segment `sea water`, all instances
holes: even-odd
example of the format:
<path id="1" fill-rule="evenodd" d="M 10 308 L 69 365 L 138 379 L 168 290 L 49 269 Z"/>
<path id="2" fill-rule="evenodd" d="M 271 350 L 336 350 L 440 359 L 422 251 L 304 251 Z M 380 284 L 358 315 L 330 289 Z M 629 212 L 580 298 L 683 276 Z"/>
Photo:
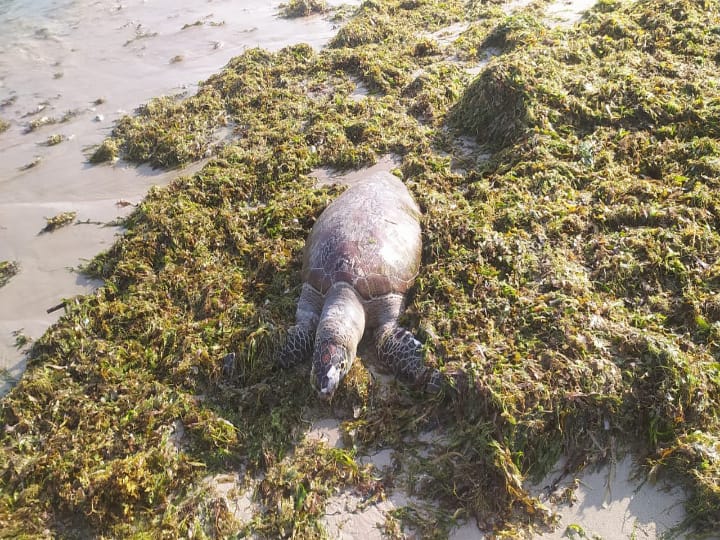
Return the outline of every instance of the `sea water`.
<path id="1" fill-rule="evenodd" d="M 23 23 L 32 19 L 46 17 L 52 17 L 54 12 L 74 3 L 75 0 L 34 0 L 30 1 L 16 0 L 0 0 L 0 28 L 6 30 L 5 23 L 13 24 L 18 22 Z"/>

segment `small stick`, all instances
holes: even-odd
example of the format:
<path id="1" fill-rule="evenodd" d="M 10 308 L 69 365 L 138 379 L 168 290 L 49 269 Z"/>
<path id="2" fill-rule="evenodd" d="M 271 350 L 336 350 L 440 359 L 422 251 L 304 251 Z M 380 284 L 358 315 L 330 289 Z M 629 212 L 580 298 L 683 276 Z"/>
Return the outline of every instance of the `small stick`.
<path id="1" fill-rule="evenodd" d="M 47 309 L 46 311 L 48 314 L 56 311 L 65 307 L 66 303 L 65 301 L 62 302 L 54 306 Z"/>

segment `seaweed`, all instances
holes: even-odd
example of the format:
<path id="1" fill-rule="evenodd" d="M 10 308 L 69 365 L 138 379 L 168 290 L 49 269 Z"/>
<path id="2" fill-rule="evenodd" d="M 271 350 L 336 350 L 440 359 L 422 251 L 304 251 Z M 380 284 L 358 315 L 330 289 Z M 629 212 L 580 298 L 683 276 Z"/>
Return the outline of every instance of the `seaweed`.
<path id="1" fill-rule="evenodd" d="M 43 161 L 42 157 L 38 156 L 35 156 L 33 160 L 18 168 L 18 170 L 22 171 L 26 171 L 33 168 L 37 167 Z"/>
<path id="2" fill-rule="evenodd" d="M 117 160 L 119 156 L 119 149 L 117 141 L 109 138 L 103 141 L 93 152 L 88 158 L 88 162 L 92 164 L 97 164 Z"/>
<path id="3" fill-rule="evenodd" d="M 324 515 L 325 501 L 339 490 L 356 492 L 369 504 L 383 495 L 382 486 L 372 475 L 370 466 L 362 466 L 357 463 L 352 452 L 336 448 L 330 448 L 319 442 L 307 442 L 300 445 L 293 455 L 272 467 L 257 487 L 258 499 L 267 511 L 255 517 L 253 521 L 246 525 L 246 532 L 272 537 L 324 538 L 323 532 L 318 519 Z"/>
<path id="4" fill-rule="evenodd" d="M 52 232 L 58 229 L 66 226 L 72 224 L 77 216 L 77 212 L 71 211 L 63 212 L 54 216 L 50 218 L 46 218 L 46 226 L 39 232 L 44 233 Z"/>
<path id="5" fill-rule="evenodd" d="M 527 47 L 532 46 L 543 39 L 543 35 L 547 30 L 537 13 L 523 12 L 508 16 L 492 29 L 482 42 L 478 46 L 479 49 L 496 49 L 501 52 L 507 52 L 519 46 Z"/>
<path id="6" fill-rule="evenodd" d="M 209 156 L 201 171 L 153 190 L 125 221 L 126 234 L 84 269 L 106 283 L 96 293 L 66 301 L 63 318 L 31 346 L 29 370 L 0 404 L 0 525 L 8 534 L 71 530 L 115 537 L 161 533 L 169 536 L 255 534 L 267 537 L 324 535 L 319 516 L 337 490 L 353 490 L 376 500 L 398 483 L 448 515 L 472 518 L 498 536 L 517 537 L 554 521 L 524 482 L 542 476 L 564 454 L 571 472 L 625 450 L 638 451 L 654 475 L 670 474 L 689 489 L 687 527 L 700 533 L 717 531 L 720 506 L 718 464 L 720 287 L 719 94 L 716 77 L 720 48 L 720 14 L 715 3 L 684 0 L 641 0 L 631 3 L 602 2 L 571 29 L 536 27 L 528 16 L 537 6 L 509 17 L 492 6 L 428 0 L 379 2 L 368 0 L 325 50 L 298 45 L 275 52 L 248 50 L 202 84 L 196 97 L 157 99 L 117 124 L 109 141 L 126 158 L 166 167 Z M 386 154 L 399 158 L 396 174 L 405 180 L 423 209 L 423 263 L 402 322 L 423 338 L 428 361 L 439 366 L 449 385 L 439 396 L 424 396 L 394 381 L 389 389 L 358 361 L 330 406 L 319 405 L 308 383 L 308 365 L 278 371 L 271 354 L 296 309 L 303 242 L 315 219 L 339 190 L 315 185 L 309 176 L 315 167 L 355 168 Z M 249 520 L 237 523 L 223 501 L 202 488 L 204 477 L 228 471 L 244 470 L 258 506 Z M 331 414 L 341 421 L 348 450 L 332 449 L 303 440 L 310 421 Z M 398 534 L 399 520 L 427 535 L 433 515 L 413 502 L 385 522 L 387 534 Z M 359 465 L 358 454 L 389 445 L 397 451 L 397 468 L 381 477 Z M 466 17 L 476 17 L 454 43 L 444 44 L 427 34 Z M 497 46 L 500 53 L 474 79 L 465 69 Z M 215 128 L 230 125 L 235 137 L 220 147 L 212 142 Z M 352 93 L 360 82 L 371 91 L 359 100 Z M 234 359 L 231 379 L 220 376 L 228 359 Z"/>
<path id="7" fill-rule="evenodd" d="M 61 123 L 65 123 L 77 116 L 82 112 L 78 110 L 68 110 L 64 112 L 60 118 L 54 117 L 44 116 L 31 120 L 27 125 L 25 129 L 26 133 L 34 132 L 46 126 Z M 26 114 L 25 116 L 29 116 L 41 112 L 46 108 L 47 104 L 44 104 L 40 106 L 36 112 Z"/>
<path id="8" fill-rule="evenodd" d="M 0 287 L 4 286 L 9 282 L 11 278 L 19 272 L 19 264 L 15 261 L 0 261 Z"/>
<path id="9" fill-rule="evenodd" d="M 139 162 L 148 161 L 159 167 L 172 167 L 203 157 L 212 139 L 212 134 L 215 128 L 225 125 L 224 112 L 217 96 L 211 91 L 201 91 L 195 96 L 182 104 L 172 97 L 164 97 L 155 99 L 139 109 L 136 117 L 126 116 L 121 119 L 113 131 L 113 137 L 123 140 L 122 149 L 127 159 Z M 111 142 L 100 147 L 101 154 L 93 155 L 99 160 L 103 157 L 113 155 Z M 137 131 L 142 132 L 136 136 Z"/>
<path id="10" fill-rule="evenodd" d="M 8 130 L 10 126 L 10 124 L 9 122 L 5 120 L 0 118 L 0 134 Z"/>
<path id="11" fill-rule="evenodd" d="M 282 17 L 289 18 L 305 17 L 314 14 L 319 14 L 326 13 L 329 9 L 327 3 L 323 0 L 291 0 L 286 3 L 280 4 L 279 8 L 279 12 Z"/>
<path id="12" fill-rule="evenodd" d="M 65 136 L 61 134 L 53 134 L 47 138 L 45 142 L 45 146 L 54 146 L 59 144 L 66 140 Z"/>
<path id="13" fill-rule="evenodd" d="M 33 132 L 45 126 L 49 125 L 53 125 L 58 123 L 58 119 L 53 117 L 43 116 L 42 117 L 31 120 L 28 124 L 26 128 L 26 132 Z"/>

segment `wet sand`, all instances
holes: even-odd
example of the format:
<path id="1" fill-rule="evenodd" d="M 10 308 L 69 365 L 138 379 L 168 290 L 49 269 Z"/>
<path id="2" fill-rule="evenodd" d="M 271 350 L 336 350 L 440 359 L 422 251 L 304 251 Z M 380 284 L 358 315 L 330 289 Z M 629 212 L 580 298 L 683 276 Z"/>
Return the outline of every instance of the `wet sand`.
<path id="1" fill-rule="evenodd" d="M 244 1 L 132 0 L 125 2 L 79 0 L 75 2 L 46 2 L 33 14 L 23 7 L 0 16 L 0 118 L 10 122 L 11 128 L 0 135 L 0 260 L 18 261 L 21 271 L 0 289 L 0 370 L 6 370 L 0 381 L 0 395 L 24 370 L 23 353 L 15 347 L 15 331 L 36 340 L 62 313 L 62 309 L 48 315 L 46 310 L 75 295 L 89 292 L 100 285 L 71 270 L 112 245 L 120 229 L 102 225 L 130 213 L 132 205 L 118 206 L 119 201 L 138 203 L 152 185 L 162 185 L 186 171 L 158 171 L 120 163 L 113 166 L 91 166 L 85 163 L 91 147 L 103 141 L 115 120 L 156 96 L 194 93 L 198 82 L 221 69 L 229 59 L 254 46 L 275 50 L 292 43 L 306 42 L 319 49 L 336 31 L 332 23 L 320 16 L 291 20 L 276 17 L 279 1 L 257 0 Z M 67 211 L 77 211 L 77 220 L 91 223 L 68 226 L 48 234 L 38 234 L 48 218 Z M 62 135 L 66 140 L 55 146 L 44 145 L 50 135 Z M 30 123 L 43 122 L 57 121 L 29 132 Z M 38 159 L 36 167 L 22 169 Z"/>

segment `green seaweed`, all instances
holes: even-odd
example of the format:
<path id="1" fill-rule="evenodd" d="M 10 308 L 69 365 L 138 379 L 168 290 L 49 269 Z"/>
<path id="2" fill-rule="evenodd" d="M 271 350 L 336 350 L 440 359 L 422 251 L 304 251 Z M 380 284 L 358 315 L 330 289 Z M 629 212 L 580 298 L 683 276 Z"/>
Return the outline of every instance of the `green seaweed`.
<path id="1" fill-rule="evenodd" d="M 225 113 L 218 98 L 210 89 L 200 91 L 193 99 L 182 103 L 172 97 L 164 97 L 155 99 L 138 109 L 136 117 L 126 116 L 121 119 L 113 131 L 114 137 L 123 141 L 122 149 L 127 159 L 140 162 L 148 161 L 159 167 L 173 167 L 202 157 L 210 144 L 214 130 L 225 125 L 224 117 Z M 97 159 L 112 154 L 101 147 L 102 155 L 98 155 Z"/>
<path id="2" fill-rule="evenodd" d="M 39 156 L 35 156 L 33 160 L 18 168 L 18 170 L 22 171 L 26 171 L 36 167 L 42 163 L 43 159 Z"/>
<path id="3" fill-rule="evenodd" d="M 119 150 L 118 143 L 113 139 L 110 138 L 105 140 L 95 149 L 88 159 L 89 163 L 95 164 L 104 163 L 110 161 L 115 161 L 119 156 Z"/>
<path id="4" fill-rule="evenodd" d="M 211 155 L 203 170 L 151 192 L 125 222 L 126 235 L 84 269 L 106 283 L 95 294 L 66 301 L 63 318 L 31 347 L 29 371 L 0 404 L 0 527 L 9 534 L 79 531 L 114 537 L 257 534 L 267 538 L 323 536 L 322 509 L 337 490 L 355 490 L 376 498 L 399 482 L 449 515 L 473 518 L 501 537 L 517 537 L 553 520 L 523 482 L 543 475 L 564 454 L 572 472 L 624 449 L 638 451 L 657 474 L 670 474 L 689 489 L 687 527 L 703 534 L 719 528 L 720 308 L 719 222 L 720 94 L 715 77 L 720 56 L 720 14 L 715 3 L 684 0 L 641 0 L 631 3 L 602 2 L 572 29 L 550 29 L 534 25 L 535 5 L 510 17 L 481 2 L 366 1 L 325 50 L 299 45 L 274 52 L 250 49 L 202 84 L 196 97 L 156 100 L 117 124 L 110 139 L 127 159 L 168 167 Z M 389 392 L 358 361 L 328 409 L 318 403 L 308 383 L 308 365 L 278 371 L 271 354 L 295 310 L 303 243 L 316 217 L 339 190 L 315 186 L 308 175 L 315 167 L 355 168 L 392 153 L 400 160 L 395 173 L 405 180 L 423 209 L 423 263 L 402 322 L 424 339 L 428 362 L 441 368 L 449 387 L 431 398 L 393 381 Z M 264 476 L 253 493 L 259 505 L 249 523 L 235 523 L 224 502 L 202 488 L 203 477 L 240 468 Z M 348 452 L 304 442 L 309 420 L 329 415 L 341 420 Z M 355 454 L 388 445 L 398 452 L 398 470 L 378 479 L 358 465 Z M 384 524 L 388 534 L 398 534 L 399 520 L 427 535 L 433 515 L 414 503 Z M 444 44 L 428 34 L 467 17 L 470 25 L 454 43 Z M 474 79 L 463 69 L 483 58 L 489 47 L 503 49 Z M 235 136 L 223 146 L 214 145 L 214 131 L 228 125 Z M 230 352 L 235 354 L 231 379 L 220 376 Z M 366 97 L 352 94 L 360 83 L 371 91 Z M 436 435 L 430 445 L 417 439 L 422 432 Z M 485 146 L 467 146 L 468 136 Z"/>
<path id="5" fill-rule="evenodd" d="M 28 124 L 26 128 L 26 132 L 33 132 L 45 126 L 49 125 L 53 125 L 58 123 L 58 119 L 53 117 L 43 116 L 42 117 L 31 120 Z"/>
<path id="6" fill-rule="evenodd" d="M 77 212 L 71 211 L 63 212 L 54 216 L 50 218 L 46 218 L 46 223 L 45 227 L 41 231 L 41 233 L 46 233 L 54 231 L 58 229 L 66 226 L 72 224 L 77 216 Z"/>
<path id="7" fill-rule="evenodd" d="M 0 287 L 1 287 L 7 284 L 11 278 L 19 272 L 19 266 L 17 262 L 13 261 L 0 261 Z"/>
<path id="8" fill-rule="evenodd" d="M 523 12 L 516 15 L 514 14 L 507 17 L 494 27 L 479 45 L 478 49 L 496 49 L 502 52 L 507 52 L 519 46 L 528 47 L 532 46 L 542 40 L 547 29 L 538 13 Z"/>
<path id="9" fill-rule="evenodd" d="M 290 18 L 305 17 L 314 14 L 321 14 L 327 12 L 329 9 L 327 3 L 323 0 L 290 0 L 286 3 L 280 4 L 279 8 L 279 12 L 282 17 Z"/>
<path id="10" fill-rule="evenodd" d="M 10 128 L 10 124 L 9 122 L 5 120 L 0 118 L 0 133 L 2 133 L 6 131 Z"/>
<path id="11" fill-rule="evenodd" d="M 63 142 L 66 138 L 64 135 L 60 134 L 53 134 L 47 138 L 44 144 L 47 146 L 54 146 L 59 144 Z"/>
<path id="12" fill-rule="evenodd" d="M 342 449 L 329 448 L 322 443 L 313 442 L 301 444 L 292 456 L 271 467 L 257 488 L 259 502 L 268 510 L 257 516 L 252 522 L 246 525 L 245 532 L 270 537 L 325 538 L 324 532 L 318 521 L 324 514 L 325 500 L 340 490 L 355 492 L 365 498 L 367 504 L 383 496 L 382 484 L 371 475 L 371 466 L 361 466 L 356 462 L 353 453 Z"/>

